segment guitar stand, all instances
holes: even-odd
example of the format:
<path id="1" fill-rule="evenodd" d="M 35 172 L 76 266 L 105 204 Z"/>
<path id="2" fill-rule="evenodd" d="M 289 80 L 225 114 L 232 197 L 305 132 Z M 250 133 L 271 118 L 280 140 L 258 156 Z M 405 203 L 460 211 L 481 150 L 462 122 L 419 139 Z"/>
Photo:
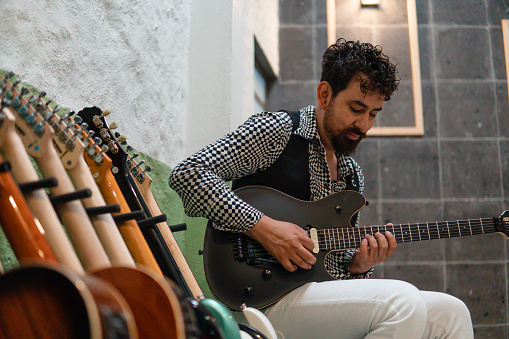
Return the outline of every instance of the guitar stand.
<path id="1" fill-rule="evenodd" d="M 120 212 L 120 205 L 116 204 L 112 204 L 110 205 L 91 207 L 85 208 L 86 212 L 87 212 L 88 216 L 96 216 L 102 214 L 107 214 L 116 213 Z"/>
<path id="2" fill-rule="evenodd" d="M 165 214 L 161 214 L 161 215 L 154 217 L 147 218 L 142 220 L 138 220 L 137 222 L 140 228 L 140 229 L 144 230 L 143 229 L 161 222 L 165 222 L 167 219 L 166 215 Z"/>
<path id="3" fill-rule="evenodd" d="M 119 223 L 124 222 L 130 220 L 137 219 L 141 219 L 145 218 L 145 214 L 142 210 L 138 210 L 138 211 L 131 212 L 115 215 L 113 215 L 113 218 L 116 223 Z"/>
<path id="4" fill-rule="evenodd" d="M 172 233 L 183 231 L 187 230 L 187 225 L 186 223 L 182 223 L 180 224 L 179 224 L 168 226 L 170 229 Z"/>
<path id="5" fill-rule="evenodd" d="M 57 181 L 55 177 L 51 177 L 51 178 L 42 179 L 34 182 L 29 182 L 17 184 L 23 194 L 29 193 L 36 190 L 44 188 L 49 188 L 57 186 Z"/>
<path id="6" fill-rule="evenodd" d="M 11 166 L 9 162 L 4 162 L 0 164 L 0 173 L 6 172 L 11 170 Z"/>
<path id="7" fill-rule="evenodd" d="M 51 202 L 54 206 L 66 203 L 75 200 L 91 197 L 91 190 L 89 189 L 84 189 L 79 191 L 71 192 L 69 193 L 56 196 L 50 196 L 50 200 Z"/>

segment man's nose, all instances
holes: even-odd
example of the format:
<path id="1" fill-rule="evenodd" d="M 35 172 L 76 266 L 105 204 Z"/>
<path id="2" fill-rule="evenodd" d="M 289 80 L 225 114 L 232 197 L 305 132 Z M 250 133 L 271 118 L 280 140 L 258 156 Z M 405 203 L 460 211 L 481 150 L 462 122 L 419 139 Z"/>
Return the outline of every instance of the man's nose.
<path id="1" fill-rule="evenodd" d="M 370 129 L 369 114 L 368 114 L 358 117 L 354 123 L 354 126 L 359 129 L 362 133 L 368 133 L 366 132 Z"/>

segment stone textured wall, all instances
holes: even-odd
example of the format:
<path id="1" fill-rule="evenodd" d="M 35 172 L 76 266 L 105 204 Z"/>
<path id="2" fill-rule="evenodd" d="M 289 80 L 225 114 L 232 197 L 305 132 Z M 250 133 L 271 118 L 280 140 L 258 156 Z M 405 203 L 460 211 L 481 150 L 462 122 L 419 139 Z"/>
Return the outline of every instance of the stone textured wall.
<path id="1" fill-rule="evenodd" d="M 362 142 L 355 157 L 363 168 L 366 178 L 366 196 L 370 203 L 361 214 L 361 223 L 365 225 L 450 220 L 496 216 L 509 207 L 509 112 L 501 19 L 508 19 L 507 2 L 494 0 L 416 0 L 417 8 L 425 131 L 424 137 L 378 138 L 372 137 Z M 376 269 L 375 277 L 400 279 L 411 282 L 421 289 L 447 292 L 462 299 L 469 307 L 475 327 L 476 338 L 508 338 L 508 242 L 497 234 L 399 245 L 396 254 Z M 280 0 L 280 78 L 272 93 L 272 109 L 298 109 L 305 105 L 316 103 L 315 90 L 319 80 L 321 54 L 327 46 L 325 1 L 315 0 Z M 367 21 L 365 27 L 378 24 L 377 39 L 387 51 L 397 52 L 399 40 L 392 30 L 381 27 L 379 21 Z M 358 27 L 347 32 L 351 38 L 365 39 L 365 29 Z M 383 0 L 381 6 L 382 11 L 395 2 L 405 3 L 397 0 Z M 337 27 L 338 34 L 346 27 L 342 20 Z M 351 24 L 359 25 L 359 19 L 354 17 Z M 338 8 L 348 2 L 337 0 Z M 396 11 L 392 18 L 396 20 L 400 12 Z M 384 109 L 381 114 L 391 114 Z"/>
<path id="2" fill-rule="evenodd" d="M 190 30 L 190 5 L 188 1 L 146 1 L 140 2 L 119 0 L 107 1 L 9 1 L 0 1 L 0 68 L 9 69 L 21 75 L 23 80 L 48 93 L 55 101 L 76 111 L 86 106 L 95 105 L 112 111 L 116 120 L 130 143 L 156 158 L 167 163 L 175 162 L 182 157 L 182 127 L 186 121 L 184 115 L 187 93 L 187 53 Z"/>

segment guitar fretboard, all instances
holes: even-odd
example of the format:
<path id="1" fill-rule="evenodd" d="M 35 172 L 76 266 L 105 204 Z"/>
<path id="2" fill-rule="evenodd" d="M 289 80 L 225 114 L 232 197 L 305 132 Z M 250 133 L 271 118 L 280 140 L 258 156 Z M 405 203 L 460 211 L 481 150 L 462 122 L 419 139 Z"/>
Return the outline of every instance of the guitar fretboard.
<path id="1" fill-rule="evenodd" d="M 342 250 L 360 247 L 360 244 L 367 234 L 373 235 L 377 232 L 384 233 L 388 231 L 394 235 L 397 242 L 401 243 L 466 236 L 491 233 L 497 232 L 497 222 L 499 222 L 499 218 L 481 218 L 479 219 L 473 219 L 450 221 L 402 224 L 379 226 L 369 226 L 350 228 L 351 227 L 318 230 L 319 249 L 323 251 L 338 250 Z"/>

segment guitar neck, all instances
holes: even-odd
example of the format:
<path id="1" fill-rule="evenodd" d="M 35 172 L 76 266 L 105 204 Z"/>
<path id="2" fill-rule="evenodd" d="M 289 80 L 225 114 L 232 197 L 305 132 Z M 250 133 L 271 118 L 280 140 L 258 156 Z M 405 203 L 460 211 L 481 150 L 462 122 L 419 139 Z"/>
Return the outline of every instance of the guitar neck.
<path id="1" fill-rule="evenodd" d="M 68 237 L 65 233 L 58 216 L 45 190 L 41 189 L 25 193 L 25 199 L 34 215 L 39 221 L 45 232 L 45 236 L 52 249 L 59 261 L 77 273 L 83 273 L 84 270 L 70 242 Z M 19 136 L 15 131 L 15 113 L 8 108 L 4 108 L 2 112 L 5 116 L 3 126 L 0 130 L 0 150 L 5 160 L 11 164 L 12 170 L 12 175 L 18 184 L 30 182 L 36 182 L 40 179 L 26 151 L 22 141 Z"/>
<path id="2" fill-rule="evenodd" d="M 132 212 L 123 194 L 120 189 L 118 184 L 110 170 L 111 166 L 111 160 L 106 159 L 101 164 L 97 164 L 94 158 L 86 153 L 85 160 L 89 167 L 92 174 L 97 176 L 100 180 L 97 185 L 104 199 L 106 204 L 118 204 L 120 207 L 119 215 Z M 147 266 L 162 276 L 162 272 L 136 221 L 132 219 L 120 222 L 117 225 L 122 237 L 126 244 L 135 262 Z"/>
<path id="3" fill-rule="evenodd" d="M 107 213 L 90 217 L 94 228 L 110 259 L 113 265 L 120 265 L 134 267 L 135 263 L 125 243 L 111 214 Z M 99 207 L 104 207 L 106 203 L 89 170 L 83 157 L 80 157 L 75 167 L 67 170 L 67 171 L 77 190 L 90 189 L 92 194 L 91 196 L 82 200 L 84 206 L 88 208 Z"/>
<path id="4" fill-rule="evenodd" d="M 54 262 L 58 262 L 56 257 L 42 233 L 42 229 L 38 228 L 31 211 L 24 198 L 21 192 L 11 175 L 8 166 L 0 156 L 0 211 L 0 223 L 9 242 L 16 256 L 20 262 L 28 262 L 34 260 L 45 260 Z"/>
<path id="5" fill-rule="evenodd" d="M 102 245 L 84 208 L 81 202 L 74 200 L 57 206 L 57 211 L 68 231 L 72 241 L 81 260 L 86 271 L 88 271 L 105 267 L 110 267 L 111 263 Z M 76 191 L 55 150 L 50 148 L 46 153 L 44 159 L 38 158 L 34 158 L 44 178 L 54 177 L 58 178 L 58 186 L 49 189 L 52 196 L 56 196 L 71 193 Z"/>
<path id="6" fill-rule="evenodd" d="M 177 265 L 194 298 L 198 300 L 202 298 L 203 293 L 194 276 L 174 236 L 166 222 L 161 222 L 156 225 L 159 230 Z M 152 179 L 147 174 L 143 174 L 144 178 L 143 183 L 136 179 L 136 183 L 142 196 L 146 203 L 148 208 L 153 215 L 161 215 L 162 213 L 151 191 L 150 186 Z"/>
<path id="7" fill-rule="evenodd" d="M 343 250 L 355 248 L 359 248 L 362 240 L 368 233 L 372 235 L 378 232 L 383 233 L 387 230 L 394 235 L 396 242 L 401 243 L 458 237 L 485 234 L 498 232 L 498 224 L 502 223 L 498 216 L 493 218 L 485 218 L 435 222 L 413 223 L 379 226 L 368 226 L 352 228 L 348 227 L 343 228 L 327 229 L 317 230 L 320 250 L 330 251 L 331 250 Z"/>

